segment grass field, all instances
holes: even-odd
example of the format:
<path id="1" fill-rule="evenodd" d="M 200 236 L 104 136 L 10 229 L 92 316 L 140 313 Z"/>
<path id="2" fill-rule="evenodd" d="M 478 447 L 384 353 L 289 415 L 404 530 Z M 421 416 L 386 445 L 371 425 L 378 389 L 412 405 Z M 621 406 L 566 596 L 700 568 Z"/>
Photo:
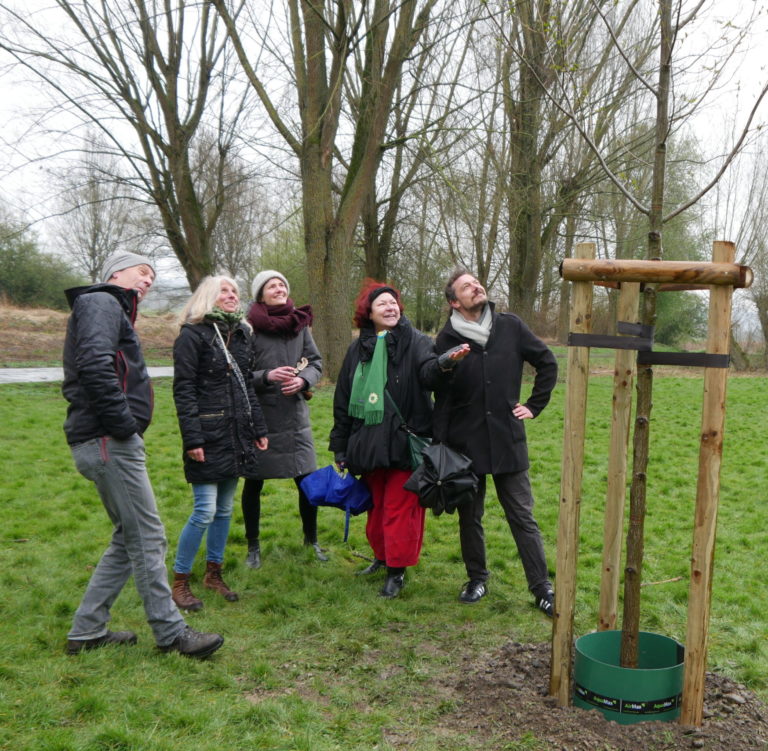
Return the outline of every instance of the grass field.
<path id="1" fill-rule="evenodd" d="M 486 527 L 491 575 L 489 596 L 472 608 L 456 602 L 464 578 L 454 517 L 428 517 L 423 555 L 400 598 L 389 602 L 375 596 L 380 583 L 353 576 L 368 554 L 362 518 L 353 519 L 349 543 L 343 544 L 343 516 L 333 508 L 320 510 L 320 541 L 330 549 L 331 561 L 321 565 L 303 545 L 293 486 L 291 481 L 267 481 L 262 516 L 263 567 L 256 572 L 244 568 L 245 547 L 241 515 L 236 511 L 225 563 L 226 581 L 242 595 L 239 603 L 227 603 L 200 588 L 203 560 L 196 562 L 197 592 L 206 607 L 187 619 L 196 628 L 223 632 L 227 643 L 211 660 L 202 663 L 156 652 L 135 590 L 130 583 L 113 608 L 114 628 L 136 630 L 140 641 L 136 648 L 99 650 L 73 658 L 63 655 L 65 636 L 91 570 L 106 545 L 110 527 L 92 486 L 75 472 L 61 429 L 65 408 L 57 385 L 0 386 L 3 533 L 0 537 L 0 607 L 3 647 L 0 658 L 0 748 L 26 751 L 279 749 L 305 751 L 391 749 L 390 738 L 408 732 L 414 751 L 453 751 L 477 747 L 472 739 L 439 732 L 441 716 L 457 709 L 439 690 L 440 678 L 452 674 L 464 653 L 491 649 L 506 641 L 541 642 L 549 639 L 552 623 L 533 608 L 509 531 L 492 494 L 487 501 Z M 762 573 L 768 521 L 763 483 L 768 475 L 766 377 L 730 379 L 708 664 L 768 698 L 768 599 Z M 681 580 L 644 588 L 642 628 L 684 640 L 702 383 L 699 378 L 664 377 L 656 379 L 649 478 L 645 581 Z M 612 379 L 598 375 L 590 387 L 575 633 L 583 634 L 596 626 Z M 170 544 L 169 561 L 191 506 L 191 494 L 182 476 L 179 439 L 168 380 L 157 380 L 155 422 L 146 435 L 149 467 Z M 558 385 L 549 408 L 528 426 L 534 493 L 551 568 L 555 561 L 564 386 Z M 320 389 L 311 404 L 320 465 L 329 463 L 330 389 Z"/>

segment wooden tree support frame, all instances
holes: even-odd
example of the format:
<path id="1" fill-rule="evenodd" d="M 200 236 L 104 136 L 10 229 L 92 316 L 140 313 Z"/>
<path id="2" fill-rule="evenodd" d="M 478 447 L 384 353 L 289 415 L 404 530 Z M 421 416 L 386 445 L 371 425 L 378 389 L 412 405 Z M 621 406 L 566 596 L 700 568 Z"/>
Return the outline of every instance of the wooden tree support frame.
<path id="1" fill-rule="evenodd" d="M 750 286 L 753 272 L 747 267 L 734 264 L 735 246 L 727 241 L 713 243 L 713 263 L 649 261 L 594 261 L 595 244 L 578 243 L 574 258 L 565 260 L 561 266 L 562 278 L 572 281 L 570 333 L 590 334 L 594 284 L 621 285 L 617 315 L 620 321 L 636 321 L 641 283 L 667 283 L 685 285 L 708 285 L 710 294 L 706 355 L 717 356 L 704 362 L 721 365 L 704 368 L 704 387 L 696 501 L 692 547 L 681 725 L 701 726 L 703 718 L 704 687 L 718 507 L 728 368 L 722 368 L 722 356 L 728 356 L 733 288 Z M 562 707 L 570 705 L 573 634 L 590 347 L 573 345 L 568 351 L 567 380 L 557 552 L 555 603 L 551 656 L 550 692 Z M 615 370 L 604 537 L 604 550 L 599 609 L 599 630 L 616 628 L 630 420 L 636 354 L 630 349 L 617 349 Z"/>

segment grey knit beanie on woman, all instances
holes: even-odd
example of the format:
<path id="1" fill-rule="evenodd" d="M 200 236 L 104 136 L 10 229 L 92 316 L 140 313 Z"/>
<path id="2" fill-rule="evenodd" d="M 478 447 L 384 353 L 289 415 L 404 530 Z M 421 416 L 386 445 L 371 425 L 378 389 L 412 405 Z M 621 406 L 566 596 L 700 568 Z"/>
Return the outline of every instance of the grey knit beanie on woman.
<path id="1" fill-rule="evenodd" d="M 271 279 L 276 278 L 282 280 L 286 287 L 286 291 L 290 296 L 290 286 L 285 276 L 280 272 L 273 270 L 265 270 L 257 274 L 253 281 L 251 288 L 253 299 L 258 302 L 260 297 L 263 286 Z"/>
<path id="2" fill-rule="evenodd" d="M 117 251 L 109 256 L 105 261 L 102 268 L 101 277 L 103 283 L 108 282 L 114 273 L 118 272 L 127 268 L 142 265 L 147 265 L 156 273 L 152 261 L 148 258 L 144 256 L 126 251 Z"/>

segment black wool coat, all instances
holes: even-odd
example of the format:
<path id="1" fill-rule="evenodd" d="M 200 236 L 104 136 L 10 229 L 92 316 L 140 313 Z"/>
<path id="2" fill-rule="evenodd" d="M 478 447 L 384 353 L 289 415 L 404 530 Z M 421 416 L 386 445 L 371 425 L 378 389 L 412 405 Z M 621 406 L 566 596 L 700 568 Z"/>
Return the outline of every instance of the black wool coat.
<path id="1" fill-rule="evenodd" d="M 411 469 L 407 435 L 390 400 L 385 398 L 384 418 L 379 425 L 365 425 L 364 421 L 350 416 L 348 409 L 354 374 L 358 363 L 371 361 L 377 337 L 371 325 L 362 327 L 359 338 L 350 345 L 338 376 L 334 397 L 334 423 L 330 436 L 329 448 L 336 454 L 344 456 L 351 471 L 356 474 L 379 468 Z M 430 391 L 439 379 L 440 373 L 432 339 L 413 327 L 404 315 L 387 336 L 388 354 L 387 379 L 386 387 L 409 428 L 419 435 L 431 436 L 433 402 Z"/>
<path id="2" fill-rule="evenodd" d="M 470 344 L 470 352 L 438 386 L 435 391 L 434 431 L 436 440 L 447 444 L 471 458 L 475 474 L 496 474 L 518 472 L 528 469 L 529 463 L 524 422 L 513 415 L 512 410 L 518 402 L 524 403 L 535 417 L 544 409 L 557 382 L 557 361 L 551 350 L 515 314 L 493 312 L 491 333 L 485 348 L 459 335 L 448 320 L 436 339 L 436 350 L 440 353 L 464 343 Z M 526 362 L 535 368 L 535 377 L 531 393 L 525 402 L 521 397 L 523 367 Z"/>
<path id="3" fill-rule="evenodd" d="M 197 324 L 184 324 L 174 344 L 174 371 L 173 392 L 183 444 L 185 477 L 189 483 L 212 483 L 235 477 L 259 478 L 258 452 L 253 440 L 267 435 L 267 428 L 252 383 L 252 332 L 246 324 L 240 323 L 230 331 L 224 323 L 217 323 L 230 354 L 238 364 L 245 386 L 245 393 L 234 371 L 229 365 L 212 322 L 204 321 Z M 204 448 L 205 462 L 195 462 L 186 453 L 189 449 Z"/>

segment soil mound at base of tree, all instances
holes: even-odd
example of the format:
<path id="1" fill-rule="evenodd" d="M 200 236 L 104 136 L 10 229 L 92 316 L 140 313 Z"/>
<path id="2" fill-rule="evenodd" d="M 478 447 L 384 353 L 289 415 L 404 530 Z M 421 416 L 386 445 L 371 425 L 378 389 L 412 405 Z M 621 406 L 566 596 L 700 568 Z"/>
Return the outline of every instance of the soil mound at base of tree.
<path id="1" fill-rule="evenodd" d="M 674 722 L 644 722 L 631 725 L 622 725 L 606 720 L 600 712 L 571 707 L 562 709 L 548 694 L 550 657 L 550 643 L 526 644 L 508 642 L 489 655 L 464 655 L 454 683 L 444 687 L 456 700 L 460 710 L 441 719 L 444 730 L 465 732 L 478 738 L 477 748 L 506 747 L 486 744 L 504 742 L 515 748 L 515 741 L 528 741 L 536 748 L 533 739 L 548 744 L 546 748 L 568 751 L 631 751 L 649 750 L 680 751 L 700 748 L 709 751 L 765 751 L 768 747 L 768 707 L 742 685 L 716 673 L 707 673 L 703 726 L 697 730 Z"/>

